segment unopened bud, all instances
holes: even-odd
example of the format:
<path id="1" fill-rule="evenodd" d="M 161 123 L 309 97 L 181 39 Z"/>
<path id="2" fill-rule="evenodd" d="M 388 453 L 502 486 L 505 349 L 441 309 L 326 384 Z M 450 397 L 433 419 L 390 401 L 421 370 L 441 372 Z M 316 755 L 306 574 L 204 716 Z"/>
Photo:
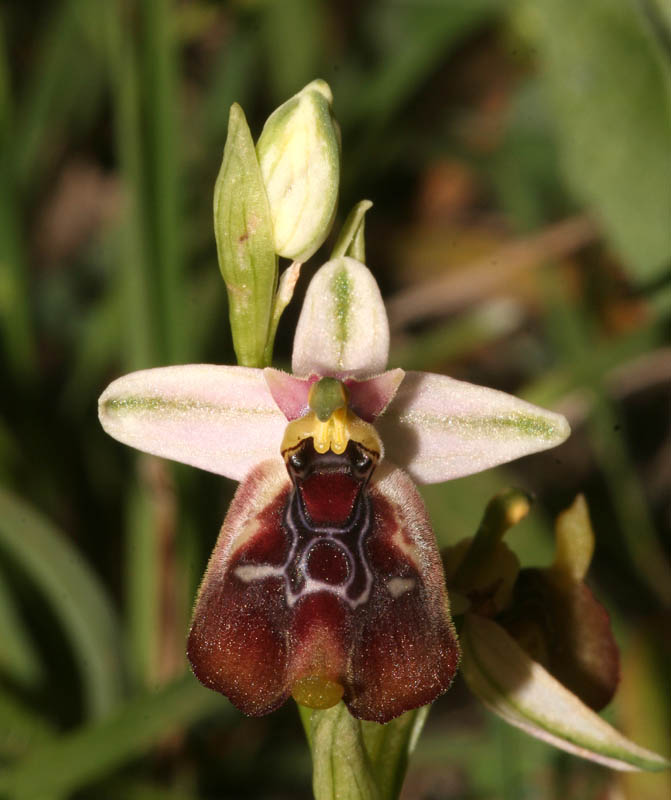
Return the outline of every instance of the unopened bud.
<path id="1" fill-rule="evenodd" d="M 340 170 L 340 152 L 339 131 L 331 112 L 332 96 L 329 86 L 323 80 L 315 80 L 283 104 L 268 118 L 257 144 L 257 153 L 270 207 L 276 254 L 301 262 L 307 260 L 323 243 L 331 228 L 336 210 Z"/>

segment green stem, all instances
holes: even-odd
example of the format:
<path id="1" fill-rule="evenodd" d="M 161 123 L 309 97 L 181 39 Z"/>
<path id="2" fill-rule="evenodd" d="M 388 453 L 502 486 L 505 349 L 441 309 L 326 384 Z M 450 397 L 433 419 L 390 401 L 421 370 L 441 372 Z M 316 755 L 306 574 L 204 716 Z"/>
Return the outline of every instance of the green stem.
<path id="1" fill-rule="evenodd" d="M 313 793 L 316 800 L 383 800 L 376 784 L 373 768 L 365 748 L 360 722 L 352 717 L 342 702 L 329 709 L 312 712 L 310 718 L 313 766 Z"/>
<path id="2" fill-rule="evenodd" d="M 179 164 L 176 136 L 177 76 L 171 0 L 140 0 L 141 26 L 140 48 L 142 73 L 142 125 L 145 136 L 143 164 L 146 173 L 147 207 L 147 233 L 151 240 L 152 258 L 158 298 L 158 310 L 164 357 L 167 363 L 181 363 L 186 357 L 186 334 L 183 311 L 185 307 L 181 252 L 179 237 L 180 224 L 178 176 Z"/>
<path id="3" fill-rule="evenodd" d="M 516 524 L 527 514 L 531 503 L 531 497 L 520 489 L 511 488 L 504 490 L 490 500 L 486 508 L 480 525 L 462 562 L 456 571 L 453 582 L 454 588 L 458 590 L 467 590 L 472 583 L 476 574 L 490 558 L 496 546 L 501 540 L 508 529 Z"/>
<path id="4" fill-rule="evenodd" d="M 269 334 L 264 353 L 263 364 L 256 364 L 252 366 L 271 366 L 275 339 L 278 326 L 281 317 L 285 309 L 291 300 L 293 296 L 295 286 L 300 274 L 302 264 L 295 260 L 283 273 L 279 280 L 277 291 L 274 298 L 272 313 L 269 328 Z"/>
<path id="5" fill-rule="evenodd" d="M 126 316 L 125 367 L 130 370 L 146 368 L 157 363 L 159 354 L 159 327 L 151 272 L 148 227 L 144 202 L 145 191 L 140 113 L 140 95 L 137 80 L 135 49 L 123 22 L 125 3 L 119 2 L 106 5 L 109 60 L 115 107 L 116 138 L 121 171 L 126 191 L 122 239 L 122 253 L 118 278 L 121 285 L 122 308 Z M 158 645 L 156 634 L 159 628 L 158 568 L 159 562 L 151 505 L 146 492 L 141 491 L 133 496 L 126 510 L 126 607 L 129 650 L 134 675 L 139 685 L 147 685 L 153 677 Z"/>
<path id="6" fill-rule="evenodd" d="M 399 796 L 410 758 L 430 710 L 430 705 L 410 711 L 385 724 L 361 721 L 351 716 L 343 702 L 327 710 L 311 710 L 299 705 L 298 709 L 313 759 L 313 789 L 316 800 L 333 800 L 338 797 L 347 800 L 396 800 Z"/>

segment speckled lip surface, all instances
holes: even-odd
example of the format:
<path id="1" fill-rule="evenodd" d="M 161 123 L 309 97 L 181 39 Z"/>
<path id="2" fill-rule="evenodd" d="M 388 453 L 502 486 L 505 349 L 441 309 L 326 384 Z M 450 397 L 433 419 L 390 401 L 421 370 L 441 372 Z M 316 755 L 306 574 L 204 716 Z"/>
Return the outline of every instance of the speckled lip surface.
<path id="1" fill-rule="evenodd" d="M 253 716 L 268 713 L 286 701 L 294 689 L 310 681 L 342 687 L 342 697 L 353 716 L 384 723 L 407 710 L 427 704 L 449 688 L 459 663 L 459 649 L 449 612 L 449 605 L 437 546 L 423 503 L 409 477 L 387 465 L 376 471 L 369 487 L 372 463 L 362 473 L 357 466 L 358 450 L 353 442 L 341 456 L 317 454 L 308 442 L 300 473 L 293 471 L 291 486 L 283 470 L 270 461 L 258 466 L 241 484 L 223 526 L 199 594 L 189 638 L 188 655 L 196 676 L 206 685 L 226 695 L 242 711 Z"/>

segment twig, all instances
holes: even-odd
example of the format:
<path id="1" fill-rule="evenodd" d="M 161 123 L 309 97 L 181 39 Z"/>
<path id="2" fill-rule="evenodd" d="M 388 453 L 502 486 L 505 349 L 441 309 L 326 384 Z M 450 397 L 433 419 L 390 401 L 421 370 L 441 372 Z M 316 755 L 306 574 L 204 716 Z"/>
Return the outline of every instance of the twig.
<path id="1" fill-rule="evenodd" d="M 585 216 L 576 216 L 549 227 L 537 234 L 510 242 L 484 258 L 478 259 L 444 276 L 401 291 L 388 301 L 387 307 L 391 328 L 397 330 L 417 320 L 438 316 L 470 304 L 500 284 L 509 282 L 519 273 L 538 266 L 548 259 L 565 257 L 597 239 L 599 234 L 593 222 Z"/>

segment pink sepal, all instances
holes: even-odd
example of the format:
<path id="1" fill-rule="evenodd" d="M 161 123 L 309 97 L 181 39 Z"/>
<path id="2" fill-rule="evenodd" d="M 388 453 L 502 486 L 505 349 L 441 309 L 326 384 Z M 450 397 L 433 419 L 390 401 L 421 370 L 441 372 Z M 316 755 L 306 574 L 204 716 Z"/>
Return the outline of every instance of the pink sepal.
<path id="1" fill-rule="evenodd" d="M 360 380 L 351 378 L 344 381 L 350 396 L 350 403 L 354 412 L 367 422 L 373 422 L 386 408 L 392 400 L 405 375 L 403 369 L 397 368 L 368 379 Z"/>
<path id="2" fill-rule="evenodd" d="M 344 383 L 349 391 L 351 409 L 365 421 L 372 422 L 382 413 L 392 400 L 405 375 L 404 370 L 396 368 L 369 379 L 344 378 Z M 314 374 L 303 378 L 272 368 L 266 368 L 263 373 L 269 390 L 278 407 L 289 421 L 299 418 L 309 411 L 308 398 L 310 388 L 321 376 Z"/>
<path id="3" fill-rule="evenodd" d="M 288 420 L 292 421 L 303 416 L 309 410 L 308 397 L 310 386 L 320 378 L 316 374 L 306 378 L 301 378 L 283 371 L 268 367 L 264 369 L 264 376 L 270 392 L 276 404 Z"/>

